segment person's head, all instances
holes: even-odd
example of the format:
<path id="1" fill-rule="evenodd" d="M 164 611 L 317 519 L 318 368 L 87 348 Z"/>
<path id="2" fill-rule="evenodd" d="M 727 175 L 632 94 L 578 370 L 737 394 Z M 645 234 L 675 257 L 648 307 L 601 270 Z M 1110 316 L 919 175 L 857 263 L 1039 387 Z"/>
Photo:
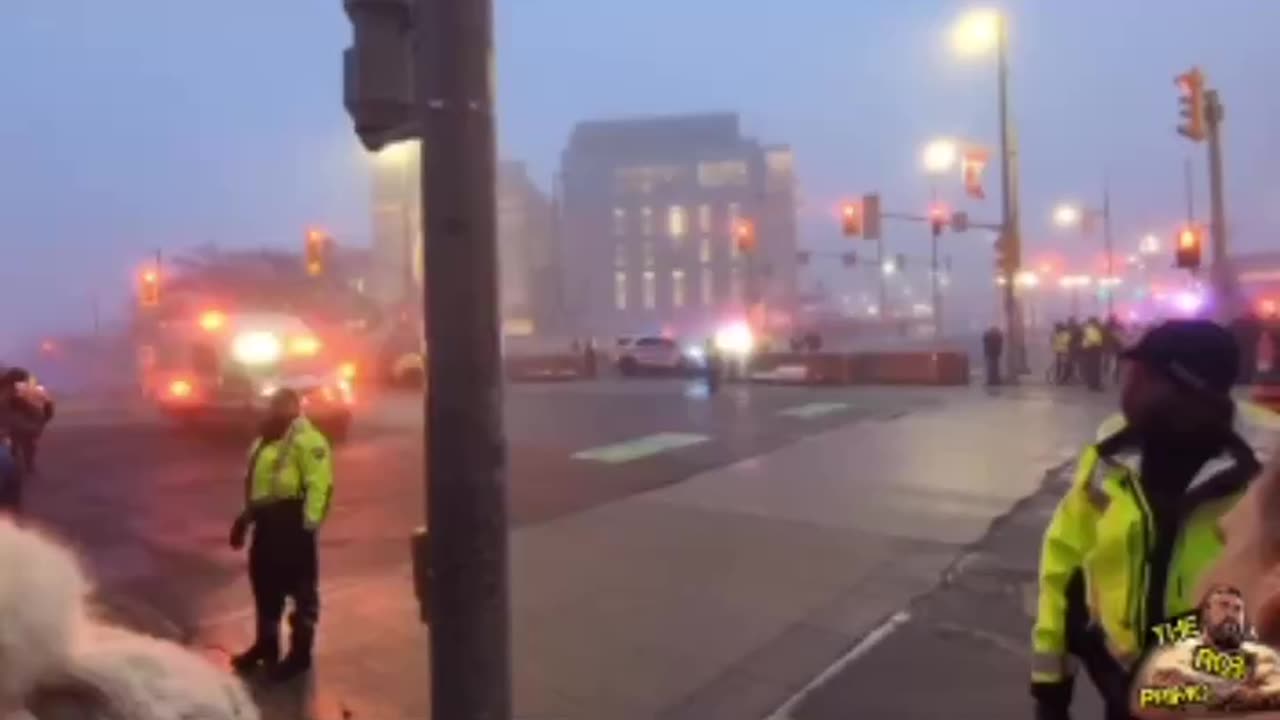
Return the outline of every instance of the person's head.
<path id="1" fill-rule="evenodd" d="M 278 390 L 271 396 L 267 411 L 269 419 L 274 419 L 291 421 L 301 415 L 301 398 L 297 392 L 289 388 L 283 388 Z"/>
<path id="2" fill-rule="evenodd" d="M 1153 435 L 1157 434 L 1217 441 L 1224 440 L 1230 431 L 1234 410 L 1230 394 L 1238 373 L 1239 352 L 1229 332 L 1208 320 L 1171 320 L 1152 329 L 1121 355 L 1128 365 L 1121 396 L 1121 409 L 1128 424 L 1141 434 Z"/>
<path id="3" fill-rule="evenodd" d="M 1224 650 L 1237 650 L 1246 638 L 1246 618 L 1244 597 L 1239 589 L 1228 585 L 1213 585 L 1202 599 L 1199 610 L 1199 619 L 1202 631 L 1207 639 L 1218 648 Z"/>

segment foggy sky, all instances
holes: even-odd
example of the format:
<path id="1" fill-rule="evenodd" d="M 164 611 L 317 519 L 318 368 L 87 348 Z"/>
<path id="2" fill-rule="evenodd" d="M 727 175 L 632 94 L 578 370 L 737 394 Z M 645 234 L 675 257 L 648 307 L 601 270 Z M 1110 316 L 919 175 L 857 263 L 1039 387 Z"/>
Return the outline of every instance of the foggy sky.
<path id="1" fill-rule="evenodd" d="M 322 224 L 344 242 L 368 241 L 367 167 L 341 106 L 340 54 L 350 35 L 339 0 L 5 0 L 0 45 L 0 83 L 5 95 L 0 121 L 0 300 L 7 311 L 0 335 L 88 328 L 90 299 L 97 294 L 109 316 L 129 301 L 131 271 L 157 246 L 171 250 L 203 243 L 298 245 L 305 225 Z M 946 28 L 968 3 L 955 0 L 795 0 L 786 3 L 733 0 L 497 0 L 501 155 L 528 162 L 536 178 L 550 178 L 573 122 L 586 118 L 714 110 L 740 110 L 748 133 L 795 146 L 802 193 L 802 245 L 844 250 L 831 210 L 842 197 L 878 189 L 888 209 L 923 209 L 929 189 L 920 169 L 920 146 L 942 133 L 995 144 L 994 61 L 957 59 L 949 50 Z M 1273 79 L 1280 64 L 1280 3 L 1244 0 L 1025 0 L 1011 3 L 1014 113 L 1023 139 L 1024 233 L 1033 247 L 1056 244 L 1093 263 L 1100 253 L 1095 242 L 1049 228 L 1049 208 L 1061 197 L 1097 201 L 1105 171 L 1112 179 L 1119 253 L 1150 230 L 1169 238 L 1183 213 L 1181 163 L 1194 153 L 1201 212 L 1206 207 L 1203 149 L 1177 137 L 1174 75 L 1194 62 L 1202 65 L 1227 104 L 1228 210 L 1238 246 L 1274 245 L 1280 223 L 1280 89 Z M 990 237 L 973 234 L 946 239 L 967 285 L 990 284 Z M 894 250 L 923 253 L 923 229 L 890 227 Z M 993 182 L 987 203 L 968 207 L 977 215 L 995 219 L 999 211 Z M 959 197 L 958 178 L 947 178 L 942 194 Z"/>

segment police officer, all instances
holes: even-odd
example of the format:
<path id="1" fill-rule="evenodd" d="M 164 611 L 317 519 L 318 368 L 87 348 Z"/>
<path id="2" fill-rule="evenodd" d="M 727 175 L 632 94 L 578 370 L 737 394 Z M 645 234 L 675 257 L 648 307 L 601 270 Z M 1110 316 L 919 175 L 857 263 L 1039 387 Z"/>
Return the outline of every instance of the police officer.
<path id="1" fill-rule="evenodd" d="M 273 395 L 259 437 L 253 442 L 245 484 L 246 508 L 232 528 L 231 545 L 239 550 L 250 527 L 253 531 L 248 563 L 257 619 L 255 643 L 232 661 L 237 672 L 248 673 L 260 667 L 269 671 L 273 680 L 284 681 L 307 672 L 311 667 L 315 630 L 319 611 L 316 532 L 327 515 L 332 494 L 333 480 L 331 453 L 327 440 L 301 413 L 299 394 L 286 388 Z M 286 657 L 281 663 L 279 631 L 286 598 L 293 601 L 290 644 Z"/>
<path id="2" fill-rule="evenodd" d="M 1088 389 L 1095 391 L 1102 391 L 1103 356 L 1105 340 L 1104 332 L 1101 325 L 1096 317 L 1090 317 L 1082 329 L 1082 339 L 1081 343 L 1082 351 L 1083 373 Z"/>
<path id="3" fill-rule="evenodd" d="M 1122 357 L 1130 363 L 1121 398 L 1122 414 L 1103 425 L 1099 442 L 1086 448 L 1078 459 L 1073 485 L 1060 502 L 1046 532 L 1040 561 L 1038 610 L 1032 637 L 1032 690 L 1039 718 L 1067 718 L 1072 694 L 1074 660 L 1080 660 L 1107 704 L 1107 719 L 1127 718 L 1131 677 L 1143 655 L 1157 643 L 1154 628 L 1167 619 L 1196 609 L 1198 580 L 1223 550 L 1218 521 L 1242 496 L 1261 466 L 1241 431 L 1230 393 L 1239 369 L 1238 350 L 1228 331 L 1205 320 L 1176 320 L 1154 328 Z"/>

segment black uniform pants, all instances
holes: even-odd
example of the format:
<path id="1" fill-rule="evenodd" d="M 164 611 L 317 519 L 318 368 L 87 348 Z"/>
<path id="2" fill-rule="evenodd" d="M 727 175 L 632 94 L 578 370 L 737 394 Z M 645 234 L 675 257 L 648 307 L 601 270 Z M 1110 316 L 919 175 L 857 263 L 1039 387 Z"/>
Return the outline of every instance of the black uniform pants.
<path id="1" fill-rule="evenodd" d="M 282 501 L 255 510 L 253 536 L 249 557 L 250 580 L 255 602 L 258 643 L 277 643 L 286 600 L 292 600 L 290 654 L 310 659 L 319 612 L 318 579 L 318 558 L 315 534 L 303 526 L 301 501 Z"/>

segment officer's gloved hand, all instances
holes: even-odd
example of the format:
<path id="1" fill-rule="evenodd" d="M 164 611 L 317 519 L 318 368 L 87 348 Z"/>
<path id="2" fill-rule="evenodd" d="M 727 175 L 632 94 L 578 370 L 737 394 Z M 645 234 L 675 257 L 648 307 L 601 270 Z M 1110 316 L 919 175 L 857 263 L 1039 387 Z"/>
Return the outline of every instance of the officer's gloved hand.
<path id="1" fill-rule="evenodd" d="M 1031 693 L 1035 701 L 1035 720 L 1070 720 L 1070 708 L 1073 692 L 1073 679 L 1067 679 L 1062 681 L 1051 683 L 1032 683 Z"/>
<path id="2" fill-rule="evenodd" d="M 241 514 L 235 520 L 231 528 L 229 536 L 229 543 L 231 548 L 235 550 L 239 550 L 243 548 L 245 544 L 250 523 L 249 515 L 245 514 Z"/>

